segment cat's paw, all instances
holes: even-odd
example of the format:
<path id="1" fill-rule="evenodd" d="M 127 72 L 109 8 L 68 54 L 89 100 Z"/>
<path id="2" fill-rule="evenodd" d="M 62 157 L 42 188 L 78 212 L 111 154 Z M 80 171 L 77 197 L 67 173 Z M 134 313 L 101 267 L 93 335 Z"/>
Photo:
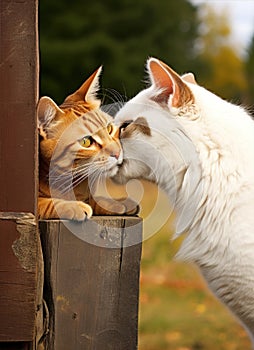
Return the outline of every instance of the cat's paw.
<path id="1" fill-rule="evenodd" d="M 63 201 L 55 204 L 55 208 L 59 217 L 59 218 L 64 219 L 72 220 L 83 221 L 87 218 L 91 217 L 93 213 L 93 211 L 90 205 L 85 203 L 81 201 Z"/>
<path id="2" fill-rule="evenodd" d="M 96 215 L 134 215 L 138 214 L 139 210 L 139 207 L 137 203 L 130 199 L 129 198 L 125 199 L 115 199 L 102 197 L 98 197 L 91 200 L 91 204 L 93 208 L 93 213 Z"/>
<path id="3" fill-rule="evenodd" d="M 138 204 L 138 203 L 133 200 L 129 198 L 125 198 L 127 199 L 120 199 L 125 207 L 125 215 L 136 215 L 140 212 L 140 208 Z"/>

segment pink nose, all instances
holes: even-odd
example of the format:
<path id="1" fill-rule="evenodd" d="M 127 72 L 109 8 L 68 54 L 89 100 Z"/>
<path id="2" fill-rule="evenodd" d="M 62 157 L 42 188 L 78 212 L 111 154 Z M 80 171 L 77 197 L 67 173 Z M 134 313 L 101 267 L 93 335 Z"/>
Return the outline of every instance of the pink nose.
<path id="1" fill-rule="evenodd" d="M 118 159 L 120 155 L 120 152 L 118 151 L 115 151 L 111 152 L 110 156 L 112 157 L 116 157 L 114 158 Z"/>
<path id="2" fill-rule="evenodd" d="M 120 148 L 118 144 L 114 142 L 110 143 L 105 149 L 105 150 L 110 156 L 115 158 L 118 159 L 120 155 Z"/>

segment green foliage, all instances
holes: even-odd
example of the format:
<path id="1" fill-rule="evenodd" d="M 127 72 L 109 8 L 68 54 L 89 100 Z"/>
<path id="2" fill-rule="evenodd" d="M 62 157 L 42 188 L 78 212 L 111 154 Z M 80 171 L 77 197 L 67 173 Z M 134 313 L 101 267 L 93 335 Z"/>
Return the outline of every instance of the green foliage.
<path id="1" fill-rule="evenodd" d="M 48 95 L 61 102 L 67 94 L 75 89 L 99 66 L 103 63 L 105 70 L 102 81 L 104 87 L 113 88 L 130 97 L 135 94 L 143 87 L 144 69 L 144 63 L 149 56 L 155 56 L 167 62 L 179 72 L 194 70 L 198 63 L 194 49 L 198 28 L 197 9 L 188 0 L 180 0 L 176 1 L 170 0 L 144 0 L 140 1 L 130 0 L 125 0 L 117 2 L 112 0 L 106 1 L 100 0 L 87 3 L 82 0 L 76 0 L 73 4 L 66 0 L 57 1 L 43 0 L 40 4 L 40 38 L 41 60 L 41 95 Z"/>
<path id="2" fill-rule="evenodd" d="M 196 75 L 198 82 L 221 96 L 235 102 L 246 102 L 247 87 L 249 91 L 247 103 L 253 104 L 254 96 L 254 37 L 248 53 L 246 68 L 247 76 L 245 76 L 244 63 L 231 41 L 231 30 L 226 10 L 222 14 L 214 13 L 211 7 L 196 7 L 187 0 L 145 0 L 138 1 L 130 0 L 125 0 L 118 2 L 111 0 L 106 1 L 100 0 L 88 3 L 81 0 L 77 0 L 72 4 L 66 0 L 59 1 L 43 0 L 40 4 L 40 39 L 41 61 L 41 95 L 48 95 L 60 103 L 68 93 L 73 92 L 98 66 L 103 65 L 104 69 L 101 82 L 104 88 L 113 88 L 129 98 L 138 92 L 144 85 L 144 66 L 146 59 L 150 56 L 155 56 L 165 61 L 179 73 L 193 71 Z M 109 95 L 111 91 L 105 91 L 104 95 Z"/>

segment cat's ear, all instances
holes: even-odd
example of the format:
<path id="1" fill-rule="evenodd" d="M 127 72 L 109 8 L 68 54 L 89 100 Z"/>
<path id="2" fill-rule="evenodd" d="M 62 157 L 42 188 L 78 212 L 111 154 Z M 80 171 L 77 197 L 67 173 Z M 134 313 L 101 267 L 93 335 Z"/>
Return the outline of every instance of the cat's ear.
<path id="1" fill-rule="evenodd" d="M 99 107 L 100 105 L 100 101 L 101 100 L 97 99 L 96 94 L 99 88 L 99 77 L 101 73 L 102 69 L 102 65 L 83 83 L 79 89 L 65 99 L 65 102 L 77 102 L 79 101 L 91 103 L 94 107 Z"/>
<path id="2" fill-rule="evenodd" d="M 57 117 L 57 116 L 64 115 L 64 113 L 52 99 L 46 96 L 45 96 L 41 98 L 40 99 L 37 106 L 37 119 L 38 127 L 39 131 L 42 136 L 46 134 L 52 123 Z"/>
<path id="3" fill-rule="evenodd" d="M 181 76 L 181 78 L 185 81 L 189 83 L 191 83 L 197 85 L 198 85 L 196 81 L 195 77 L 193 73 L 187 73 Z"/>
<path id="4" fill-rule="evenodd" d="M 163 62 L 159 60 L 154 58 L 150 58 L 147 64 L 148 72 L 152 83 L 156 88 L 156 96 L 153 98 L 159 103 L 165 103 L 169 104 L 173 107 L 178 108 L 194 100 L 193 94 L 189 88 L 178 74 L 174 70 L 169 67 Z"/>

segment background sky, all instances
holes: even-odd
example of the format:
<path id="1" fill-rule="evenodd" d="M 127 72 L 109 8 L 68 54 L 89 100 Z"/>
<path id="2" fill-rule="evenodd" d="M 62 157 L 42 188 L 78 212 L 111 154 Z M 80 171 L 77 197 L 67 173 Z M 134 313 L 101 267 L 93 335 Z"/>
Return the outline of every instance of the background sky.
<path id="1" fill-rule="evenodd" d="M 215 8 L 216 11 L 227 11 L 229 14 L 229 20 L 231 24 L 232 28 L 232 33 L 235 44 L 239 47 L 239 53 L 243 54 L 248 46 L 252 37 L 254 33 L 254 0 L 191 0 L 193 4 L 198 4 L 207 3 Z"/>

